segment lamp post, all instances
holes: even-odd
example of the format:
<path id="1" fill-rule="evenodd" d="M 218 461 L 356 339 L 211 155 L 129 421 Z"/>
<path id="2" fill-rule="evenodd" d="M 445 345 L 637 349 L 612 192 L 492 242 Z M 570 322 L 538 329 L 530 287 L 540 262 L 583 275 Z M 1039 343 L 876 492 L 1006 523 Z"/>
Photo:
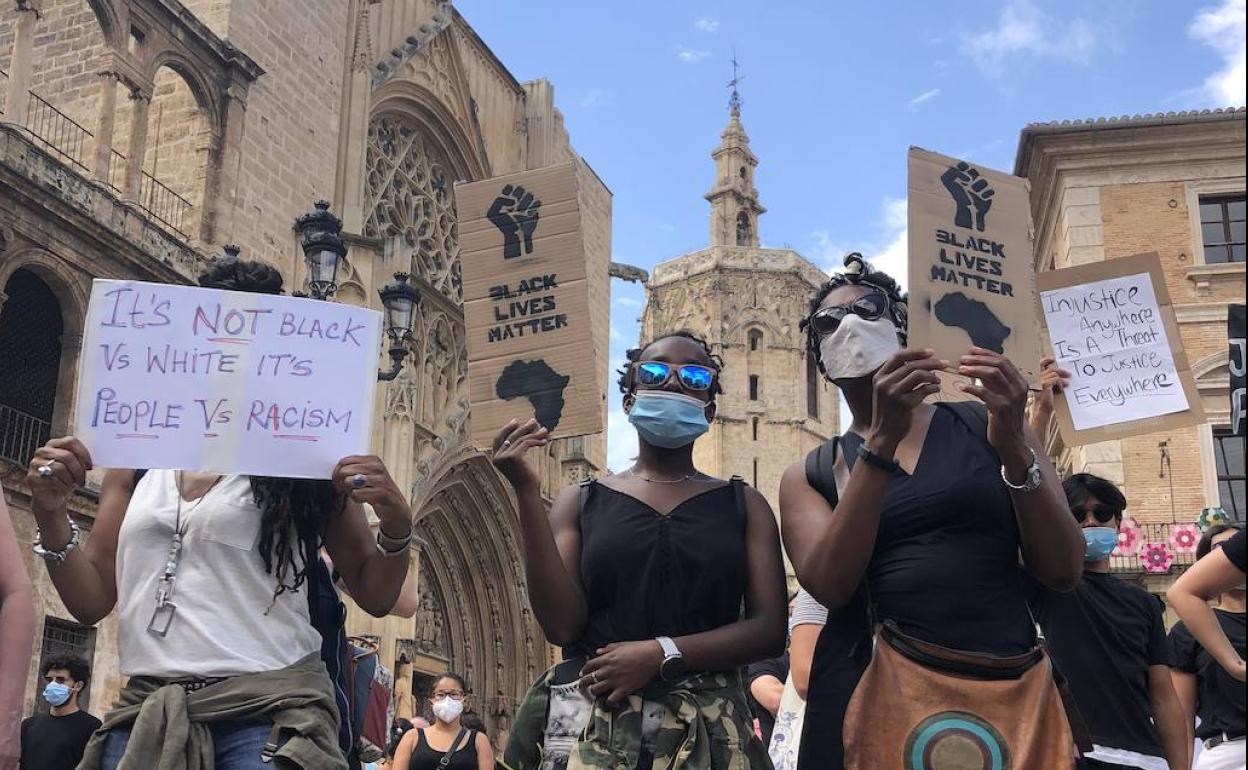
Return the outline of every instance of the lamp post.
<path id="1" fill-rule="evenodd" d="M 294 226 L 300 234 L 300 241 L 309 273 L 308 286 L 314 299 L 329 300 L 337 290 L 337 271 L 348 250 L 341 237 L 342 221 L 330 212 L 328 201 L 320 200 L 314 204 L 314 210 L 297 218 Z M 394 275 L 395 280 L 378 290 L 385 312 L 386 331 L 391 344 L 388 352 L 392 362 L 390 370 L 378 372 L 377 380 L 390 381 L 398 376 L 409 351 L 406 344 L 411 340 L 416 307 L 420 298 L 418 289 L 409 282 L 410 275 L 401 271 Z"/>

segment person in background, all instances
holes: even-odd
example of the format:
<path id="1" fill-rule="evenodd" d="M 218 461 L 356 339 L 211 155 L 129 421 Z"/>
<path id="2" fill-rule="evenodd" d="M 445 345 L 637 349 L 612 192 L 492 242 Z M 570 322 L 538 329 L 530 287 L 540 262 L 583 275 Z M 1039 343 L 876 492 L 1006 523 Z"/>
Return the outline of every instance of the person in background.
<path id="1" fill-rule="evenodd" d="M 704 341 L 686 332 L 672 332 L 629 351 L 619 382 L 625 414 L 638 433 L 639 453 L 630 469 L 562 491 L 547 513 L 538 478 L 524 454 L 547 445 L 550 434 L 533 420 L 504 425 L 494 441 L 493 463 L 517 491 L 529 599 L 549 642 L 564 647 L 564 660 L 530 689 L 516 716 L 503 761 L 514 770 L 559 767 L 574 755 L 573 766 L 594 769 L 760 770 L 769 766 L 765 748 L 753 731 L 740 677 L 741 667 L 784 651 L 785 581 L 777 523 L 765 498 L 739 479 L 723 480 L 700 472 L 694 464 L 694 444 L 714 419 L 722 365 Z"/>
<path id="2" fill-rule="evenodd" d="M 324 545 L 359 607 L 381 618 L 393 609 L 408 571 L 412 526 L 412 509 L 379 457 L 353 455 L 340 460 L 329 479 L 290 479 L 194 471 L 111 469 L 104 475 L 92 536 L 79 547 L 79 532 L 67 513 L 67 500 L 94 466 L 87 448 L 74 437 L 54 438 L 34 453 L 26 478 L 40 535 L 35 545 L 66 608 L 80 623 L 93 624 L 117 610 L 121 674 L 129 677 L 116 705 L 85 749 L 82 770 L 111 770 L 124 761 L 129 766 L 171 766 L 183 756 L 215 753 L 217 765 L 235 770 L 266 770 L 275 764 L 307 770 L 336 770 L 347 767 L 337 734 L 341 719 L 322 655 L 322 637 L 312 623 L 308 586 L 319 546 Z M 264 294 L 282 293 L 282 273 L 264 262 L 222 257 L 198 278 L 201 287 Z M 370 528 L 365 503 L 380 520 L 376 533 Z"/>
<path id="3" fill-rule="evenodd" d="M 35 615 L 32 583 L 25 568 L 3 493 L 0 491 L 0 770 L 16 770 L 20 752 L 20 728 L 25 686 L 35 632 Z"/>
<path id="4" fill-rule="evenodd" d="M 809 685 L 812 664 L 818 639 L 828 619 L 828 610 L 804 589 L 800 589 L 794 601 L 790 621 L 790 638 L 789 657 L 791 678 L 797 695 L 805 700 Z"/>
<path id="5" fill-rule="evenodd" d="M 751 710 L 758 727 L 758 733 L 765 746 L 770 744 L 786 681 L 789 675 L 789 654 L 787 650 L 782 656 L 755 662 L 747 667 L 746 674 Z"/>
<path id="6" fill-rule="evenodd" d="M 1171 629 L 1170 638 L 1174 654 L 1172 673 L 1175 688 L 1186 713 L 1190 745 L 1196 738 L 1202 742 L 1202 750 L 1194 766 L 1198 770 L 1245 770 L 1245 701 L 1248 696 L 1244 682 L 1237 680 L 1224 670 L 1189 632 L 1184 622 L 1180 621 Z M 1214 613 L 1224 633 L 1240 657 L 1245 656 L 1245 590 L 1241 585 L 1220 595 Z M 1197 560 L 1205 558 L 1215 549 L 1219 549 L 1242 528 L 1237 526 L 1219 524 L 1210 527 L 1204 534 L 1197 548 Z"/>
<path id="7" fill-rule="evenodd" d="M 1043 440 L 1047 435 L 1049 423 L 1053 415 L 1055 396 L 1061 393 L 1069 383 L 1071 375 L 1069 371 L 1055 367 L 1055 358 L 1049 356 L 1041 360 L 1040 390 L 1033 394 L 1029 419 L 1030 427 L 1035 434 Z"/>
<path id="8" fill-rule="evenodd" d="M 1244 656 L 1235 649 L 1208 603 L 1227 591 L 1243 587 L 1245 582 L 1245 564 L 1248 557 L 1246 550 L 1245 531 L 1241 530 L 1186 571 L 1168 590 L 1167 599 L 1194 638 L 1224 669 L 1240 682 L 1244 682 L 1246 677 Z"/>
<path id="9" fill-rule="evenodd" d="M 1082 768 L 1138 768 L 1142 770 L 1180 770 L 1188 767 L 1190 751 L 1186 718 L 1170 677 L 1171 653 L 1164 624 L 1162 601 L 1138 586 L 1119 579 L 1110 573 L 1110 556 L 1117 543 L 1118 531 L 1128 501 L 1111 481 L 1081 472 L 1062 483 L 1072 516 L 1081 527 L 1085 543 L 1083 576 L 1073 592 L 1060 594 L 1035 585 L 1032 603 L 1057 667 L 1067 679 L 1090 733 L 1094 749 L 1083 757 Z"/>
<path id="10" fill-rule="evenodd" d="M 452 672 L 446 672 L 434 684 L 429 705 L 436 721 L 430 726 L 413 728 L 404 735 L 396 749 L 392 765 L 397 770 L 494 770 L 495 763 L 493 751 L 484 732 L 473 729 L 462 722 L 469 697 L 464 677 Z"/>
<path id="11" fill-rule="evenodd" d="M 84 660 L 73 657 L 50 658 L 43 667 L 44 688 L 42 696 L 50 707 L 49 713 L 32 716 L 21 722 L 21 770 L 74 770 L 82 759 L 85 747 L 93 732 L 101 726 L 101 720 L 79 708 L 77 699 L 90 680 L 90 668 Z"/>

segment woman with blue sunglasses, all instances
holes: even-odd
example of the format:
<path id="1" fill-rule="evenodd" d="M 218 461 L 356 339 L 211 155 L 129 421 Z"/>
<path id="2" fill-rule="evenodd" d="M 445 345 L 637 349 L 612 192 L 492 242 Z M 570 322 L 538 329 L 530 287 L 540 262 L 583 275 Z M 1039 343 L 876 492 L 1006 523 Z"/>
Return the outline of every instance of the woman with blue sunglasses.
<path id="1" fill-rule="evenodd" d="M 682 768 L 702 770 L 771 768 L 765 748 L 754 734 L 738 671 L 747 663 L 781 654 L 785 640 L 785 579 L 776 522 L 764 497 L 735 478 L 726 482 L 698 471 L 693 460 L 693 442 L 707 430 L 715 414 L 721 364 L 704 342 L 688 333 L 672 333 L 630 352 L 619 381 L 625 410 L 640 439 L 637 459 L 627 470 L 565 490 L 546 513 L 536 476 L 523 455 L 549 442 L 547 431 L 534 422 L 506 424 L 495 439 L 493 461 L 517 492 L 530 603 L 550 642 L 563 647 L 564 660 L 535 685 L 518 713 L 503 763 L 514 770 L 565 768 L 573 752 L 585 768 Z"/>

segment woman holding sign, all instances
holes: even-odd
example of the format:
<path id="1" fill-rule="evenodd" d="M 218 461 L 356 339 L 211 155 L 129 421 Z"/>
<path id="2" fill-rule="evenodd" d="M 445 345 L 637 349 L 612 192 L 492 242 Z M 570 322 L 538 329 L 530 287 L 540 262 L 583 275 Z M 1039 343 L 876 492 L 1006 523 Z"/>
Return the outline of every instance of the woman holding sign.
<path id="1" fill-rule="evenodd" d="M 280 765 L 316 770 L 347 767 L 338 736 L 339 717 L 332 686 L 321 657 L 322 635 L 313 627 L 309 600 L 319 546 L 323 543 L 359 606 L 380 617 L 393 607 L 408 569 L 412 511 L 377 457 L 343 457 L 329 481 L 219 475 L 197 472 L 110 470 L 105 474 L 91 537 L 85 544 L 65 505 L 73 490 L 84 484 L 93 461 L 82 443 L 70 436 L 49 441 L 31 460 L 27 479 L 40 533 L 34 550 L 44 559 L 62 601 L 78 621 L 92 625 L 117 609 L 121 673 L 130 677 L 117 706 L 87 747 L 82 768 L 165 767 L 257 769 L 272 767 L 275 756 L 287 760 Z M 206 288 L 281 293 L 281 273 L 261 262 L 221 259 L 199 281 Z M 372 535 L 362 505 L 368 502 L 381 520 L 377 536 Z"/>
<path id="2" fill-rule="evenodd" d="M 721 365 L 700 339 L 677 332 L 630 351 L 620 381 L 625 410 L 639 435 L 639 456 L 630 470 L 564 490 L 546 515 L 538 479 L 524 457 L 528 450 L 548 444 L 548 433 L 533 421 L 506 424 L 495 440 L 493 462 L 517 490 L 530 602 L 550 642 L 563 647 L 565 660 L 541 678 L 520 707 L 503 761 L 512 770 L 545 770 L 566 766 L 572 753 L 582 768 L 684 768 L 688 770 L 769 769 L 765 748 L 754 734 L 738 670 L 747 663 L 781 654 L 785 639 L 785 585 L 777 526 L 765 498 L 736 478 L 726 482 L 699 472 L 693 462 L 693 444 L 713 419 Z"/>
<path id="3" fill-rule="evenodd" d="M 972 349 L 958 362 L 957 371 L 973 379 L 963 390 L 986 404 L 927 404 L 924 400 L 940 391 L 937 372 L 951 367 L 925 350 L 906 349 L 907 301 L 893 278 L 871 269 L 857 253 L 846 257 L 846 271 L 833 277 L 812 301 L 810 316 L 802 322 L 810 353 L 818 357 L 820 369 L 841 391 L 854 418 L 848 429 L 787 470 L 779 491 L 785 543 L 801 584 L 831 611 L 812 663 L 800 765 L 823 769 L 934 768 L 932 756 L 944 756 L 951 766 L 1053 770 L 1074 767 L 1074 743 L 1049 668 L 1029 617 L 1019 559 L 1047 586 L 1069 591 L 1080 574 L 1083 542 L 1055 473 L 1025 422 L 1027 383 L 1010 361 L 988 350 Z"/>

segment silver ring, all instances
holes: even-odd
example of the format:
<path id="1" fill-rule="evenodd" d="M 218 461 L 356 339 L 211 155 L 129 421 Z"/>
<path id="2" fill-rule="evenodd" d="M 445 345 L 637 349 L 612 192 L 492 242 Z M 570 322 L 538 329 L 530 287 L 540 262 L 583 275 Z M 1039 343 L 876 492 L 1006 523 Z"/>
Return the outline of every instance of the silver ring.
<path id="1" fill-rule="evenodd" d="M 350 477 L 349 481 L 353 487 L 358 489 L 365 487 L 368 481 L 366 474 L 358 473 Z"/>
<path id="2" fill-rule="evenodd" d="M 591 673 L 591 679 L 593 684 L 599 684 L 599 677 L 596 670 Z"/>
<path id="3" fill-rule="evenodd" d="M 511 440 L 504 440 L 502 444 L 503 448 L 509 448 L 512 444 Z"/>
<path id="4" fill-rule="evenodd" d="M 54 473 L 53 463 L 57 462 L 53 460 L 37 468 L 37 474 L 41 477 L 51 477 Z"/>

